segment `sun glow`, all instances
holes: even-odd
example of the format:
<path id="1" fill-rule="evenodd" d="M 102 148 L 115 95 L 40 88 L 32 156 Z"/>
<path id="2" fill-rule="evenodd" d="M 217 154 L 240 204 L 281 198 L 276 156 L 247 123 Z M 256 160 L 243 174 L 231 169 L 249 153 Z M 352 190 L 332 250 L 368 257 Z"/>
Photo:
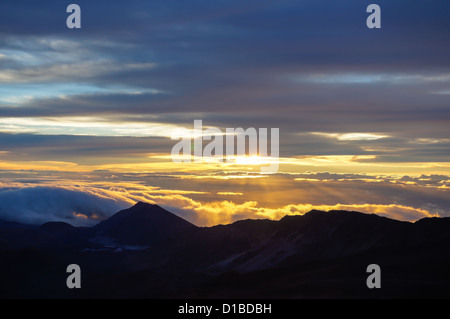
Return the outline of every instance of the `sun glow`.
<path id="1" fill-rule="evenodd" d="M 233 162 L 240 165 L 268 165 L 273 162 L 274 159 L 269 157 L 265 157 L 256 155 L 254 156 L 227 156 L 227 160 Z"/>

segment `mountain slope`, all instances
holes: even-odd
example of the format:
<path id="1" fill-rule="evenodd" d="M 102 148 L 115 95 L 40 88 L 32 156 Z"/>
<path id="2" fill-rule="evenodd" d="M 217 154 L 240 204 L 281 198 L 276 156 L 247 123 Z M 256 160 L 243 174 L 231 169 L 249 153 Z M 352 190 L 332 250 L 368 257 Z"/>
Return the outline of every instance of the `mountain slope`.
<path id="1" fill-rule="evenodd" d="M 339 211 L 312 211 L 302 216 L 286 216 L 279 221 L 263 220 L 245 220 L 226 225 L 222 225 L 199 229 L 196 233 L 191 233 L 178 243 L 173 245 L 171 258 L 165 257 L 168 261 L 166 267 L 176 268 L 179 263 L 183 263 L 185 269 L 190 268 L 215 273 L 230 271 L 246 272 L 302 262 L 332 258 L 338 258 L 362 252 L 371 248 L 403 246 L 426 238 L 420 237 L 416 226 L 412 223 L 398 221 L 383 217 L 355 212 Z M 154 249 L 150 255 L 155 256 Z"/>
<path id="2" fill-rule="evenodd" d="M 375 215 L 344 211 L 313 211 L 301 216 L 287 216 L 278 221 L 268 220 L 242 220 L 232 224 L 209 227 L 198 227 L 156 205 L 139 203 L 130 208 L 119 212 L 92 228 L 75 227 L 62 223 L 47 223 L 38 227 L 0 226 L 0 296 L 14 297 L 93 298 L 163 298 L 167 297 L 236 298 L 343 298 L 366 297 L 386 298 L 423 297 L 450 297 L 450 218 L 426 218 L 414 223 L 399 221 Z M 71 263 L 77 263 L 82 267 L 83 289 L 75 291 L 68 290 L 65 285 L 65 267 Z M 366 287 L 366 266 L 372 263 L 379 264 L 382 269 L 382 289 L 374 291 Z"/>

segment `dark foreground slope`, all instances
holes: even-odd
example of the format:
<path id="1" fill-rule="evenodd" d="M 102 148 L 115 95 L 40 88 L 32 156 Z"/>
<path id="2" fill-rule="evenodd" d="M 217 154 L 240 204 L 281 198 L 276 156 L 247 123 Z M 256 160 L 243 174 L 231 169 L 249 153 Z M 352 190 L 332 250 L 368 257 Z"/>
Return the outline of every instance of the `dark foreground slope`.
<path id="1" fill-rule="evenodd" d="M 39 226 L 30 226 L 13 223 L 0 223 L 0 297 L 5 298 L 450 298 L 450 218 L 427 218 L 414 223 L 402 222 L 373 215 L 343 211 L 312 211 L 302 216 L 286 216 L 279 221 L 261 220 L 245 220 L 226 225 L 200 228 L 155 205 L 139 203 L 129 209 L 120 212 L 92 228 L 73 227 L 64 223 L 49 223 Z M 82 274 L 82 289 L 68 289 L 66 285 L 66 267 L 70 264 L 79 264 Z M 381 271 L 381 289 L 369 289 L 366 285 L 366 269 L 369 264 L 379 264 Z"/>

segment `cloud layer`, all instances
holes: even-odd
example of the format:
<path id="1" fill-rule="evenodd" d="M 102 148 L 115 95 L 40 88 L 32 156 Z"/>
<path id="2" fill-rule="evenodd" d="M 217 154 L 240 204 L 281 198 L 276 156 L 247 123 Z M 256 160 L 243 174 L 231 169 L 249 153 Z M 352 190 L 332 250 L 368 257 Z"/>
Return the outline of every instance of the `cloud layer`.
<path id="1" fill-rule="evenodd" d="M 129 203 L 90 192 L 72 189 L 49 187 L 35 187 L 31 188 L 0 189 L 0 220 L 16 221 L 27 224 L 42 224 L 49 221 L 60 221 L 67 222 L 75 226 L 90 226 L 108 217 L 121 209 L 128 207 Z"/>
<path id="2" fill-rule="evenodd" d="M 431 216 L 450 216 L 449 176 L 428 176 L 395 178 L 386 176 L 382 178 L 364 175 L 320 173 L 285 175 L 280 174 L 271 178 L 268 185 L 264 179 L 249 178 L 216 179 L 217 175 L 210 178 L 216 182 L 203 178 L 198 180 L 192 175 L 173 176 L 150 174 L 123 174 L 112 175 L 109 171 L 94 173 L 88 172 L 90 181 L 79 185 L 85 174 L 63 174 L 67 179 L 62 179 L 61 173 L 56 176 L 60 187 L 48 186 L 32 186 L 41 184 L 54 185 L 56 180 L 45 180 L 33 173 L 34 180 L 24 172 L 17 173 L 23 178 L 14 177 L 15 182 L 10 181 L 5 183 L 14 187 L 3 187 L 0 193 L 0 219 L 13 220 L 25 223 L 39 224 L 48 221 L 63 221 L 76 225 L 93 225 L 110 216 L 121 209 L 129 207 L 138 201 L 142 201 L 157 204 L 199 226 L 210 226 L 218 224 L 226 224 L 242 219 L 279 219 L 286 215 L 300 215 L 314 209 L 323 210 L 348 210 L 380 215 L 399 220 L 412 221 Z M 192 189 L 193 179 L 197 190 Z M 75 175 L 82 179 L 77 182 Z M 8 175 L 3 172 L 3 180 Z M 154 184 L 165 186 L 152 186 Z"/>

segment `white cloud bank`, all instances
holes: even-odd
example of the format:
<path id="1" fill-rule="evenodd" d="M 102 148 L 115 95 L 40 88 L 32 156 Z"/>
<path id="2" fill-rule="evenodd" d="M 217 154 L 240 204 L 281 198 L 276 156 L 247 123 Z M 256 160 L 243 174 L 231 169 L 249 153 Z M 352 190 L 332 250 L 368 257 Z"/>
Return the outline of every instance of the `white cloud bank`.
<path id="1" fill-rule="evenodd" d="M 106 218 L 120 210 L 131 206 L 128 202 L 88 192 L 71 189 L 51 187 L 34 187 L 30 188 L 20 188 L 10 189 L 6 188 L 0 189 L 0 219 L 4 220 L 13 221 L 29 224 L 41 224 L 50 221 L 62 221 L 67 222 L 75 226 L 90 226 Z"/>

